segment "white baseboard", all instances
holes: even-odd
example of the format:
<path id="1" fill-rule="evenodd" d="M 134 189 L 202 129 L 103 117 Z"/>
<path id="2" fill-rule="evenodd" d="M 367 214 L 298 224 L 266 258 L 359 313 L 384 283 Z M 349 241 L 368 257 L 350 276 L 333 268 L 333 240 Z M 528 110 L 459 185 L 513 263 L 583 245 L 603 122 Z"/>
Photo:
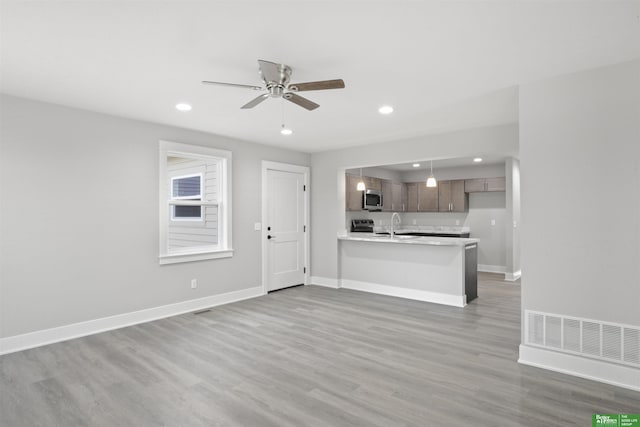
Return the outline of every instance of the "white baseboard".
<path id="1" fill-rule="evenodd" d="M 507 281 L 514 281 L 518 280 L 521 276 L 521 270 L 517 270 L 516 272 L 510 273 L 505 272 L 505 276 L 504 280 Z"/>
<path id="2" fill-rule="evenodd" d="M 181 302 L 117 315 L 57 327 L 4 338 L 0 338 L 0 355 L 19 351 L 107 331 L 199 310 L 264 295 L 262 286 L 250 288 Z"/>
<path id="3" fill-rule="evenodd" d="M 505 273 L 506 271 L 506 266 L 492 265 L 478 264 L 477 269 L 477 270 L 482 272 L 497 273 Z"/>
<path id="4" fill-rule="evenodd" d="M 362 291 L 386 295 L 429 302 L 459 307 L 464 307 L 466 304 L 466 296 L 459 296 L 434 292 L 399 287 L 345 279 L 342 279 L 341 284 L 342 288 Z"/>
<path id="5" fill-rule="evenodd" d="M 311 276 L 311 284 L 314 285 L 322 286 L 336 289 L 340 288 L 340 284 L 338 280 L 338 279 L 316 276 Z"/>
<path id="6" fill-rule="evenodd" d="M 610 363 L 605 361 L 587 358 L 576 355 L 569 354 L 523 345 L 519 345 L 519 363 L 579 377 L 629 389 L 637 391 L 640 391 L 640 370 L 634 367 Z"/>

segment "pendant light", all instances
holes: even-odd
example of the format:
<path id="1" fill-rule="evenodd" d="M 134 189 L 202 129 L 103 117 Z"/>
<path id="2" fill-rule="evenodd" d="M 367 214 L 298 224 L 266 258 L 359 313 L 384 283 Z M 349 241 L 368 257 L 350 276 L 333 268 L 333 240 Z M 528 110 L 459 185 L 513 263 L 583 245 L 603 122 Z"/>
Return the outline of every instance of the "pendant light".
<path id="1" fill-rule="evenodd" d="M 358 183 L 357 184 L 357 191 L 365 191 L 366 187 L 364 182 L 362 178 L 362 168 L 360 168 L 360 179 Z"/>
<path id="2" fill-rule="evenodd" d="M 431 159 L 431 172 L 426 182 L 426 186 L 431 188 L 436 187 L 437 187 L 437 181 L 434 175 L 433 174 L 433 162 Z"/>

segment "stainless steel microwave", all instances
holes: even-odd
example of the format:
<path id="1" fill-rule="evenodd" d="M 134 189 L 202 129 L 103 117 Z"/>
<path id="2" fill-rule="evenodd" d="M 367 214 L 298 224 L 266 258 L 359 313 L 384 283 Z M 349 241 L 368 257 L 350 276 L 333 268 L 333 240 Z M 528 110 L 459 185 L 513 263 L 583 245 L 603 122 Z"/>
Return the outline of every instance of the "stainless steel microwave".
<path id="1" fill-rule="evenodd" d="M 381 211 L 383 204 L 383 195 L 381 191 L 372 189 L 368 189 L 363 192 L 363 199 L 362 204 L 363 210 L 376 211 Z"/>

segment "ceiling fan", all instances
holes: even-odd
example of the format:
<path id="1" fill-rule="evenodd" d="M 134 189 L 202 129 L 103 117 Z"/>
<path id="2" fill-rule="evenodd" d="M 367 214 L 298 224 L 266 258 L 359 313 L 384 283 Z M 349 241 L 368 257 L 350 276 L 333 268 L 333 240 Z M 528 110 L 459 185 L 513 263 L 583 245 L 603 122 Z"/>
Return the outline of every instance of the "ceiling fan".
<path id="1" fill-rule="evenodd" d="M 292 68 L 286 65 L 263 60 L 258 60 L 259 70 L 264 86 L 258 86 L 210 81 L 202 81 L 203 84 L 209 84 L 245 88 L 262 91 L 265 90 L 268 92 L 260 95 L 241 107 L 243 109 L 249 109 L 254 107 L 270 97 L 275 98 L 282 98 L 300 106 L 310 111 L 320 106 L 308 99 L 296 94 L 296 92 L 333 89 L 340 89 L 345 87 L 344 81 L 340 79 L 319 81 L 294 84 L 290 83 Z"/>

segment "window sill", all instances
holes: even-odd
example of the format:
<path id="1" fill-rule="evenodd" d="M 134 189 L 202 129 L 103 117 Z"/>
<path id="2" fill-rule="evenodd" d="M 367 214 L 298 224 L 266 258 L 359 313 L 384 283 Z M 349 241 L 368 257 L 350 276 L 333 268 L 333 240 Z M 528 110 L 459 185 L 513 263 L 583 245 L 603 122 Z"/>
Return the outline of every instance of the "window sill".
<path id="1" fill-rule="evenodd" d="M 159 256 L 159 263 L 160 265 L 190 262 L 224 258 L 228 258 L 233 256 L 233 249 L 220 250 L 203 252 L 191 252 L 175 254 L 165 254 Z"/>

